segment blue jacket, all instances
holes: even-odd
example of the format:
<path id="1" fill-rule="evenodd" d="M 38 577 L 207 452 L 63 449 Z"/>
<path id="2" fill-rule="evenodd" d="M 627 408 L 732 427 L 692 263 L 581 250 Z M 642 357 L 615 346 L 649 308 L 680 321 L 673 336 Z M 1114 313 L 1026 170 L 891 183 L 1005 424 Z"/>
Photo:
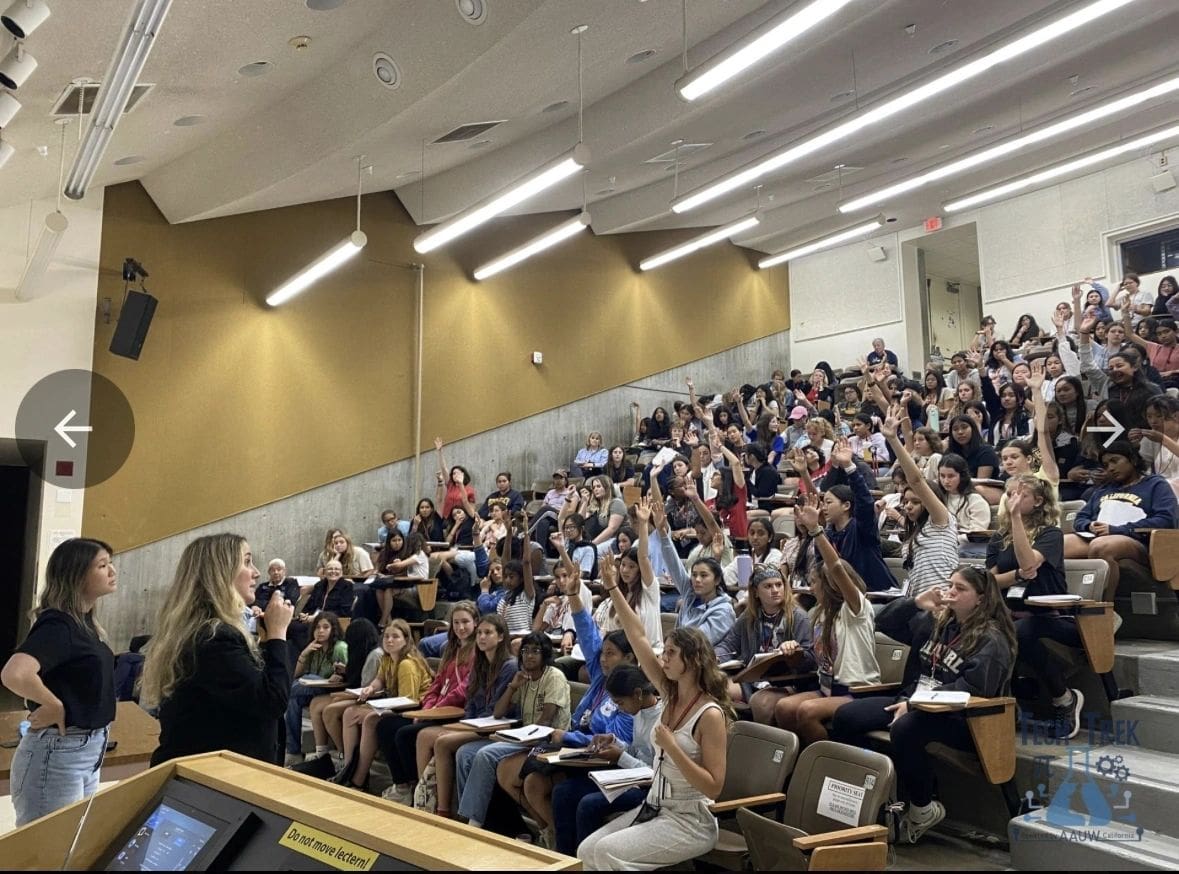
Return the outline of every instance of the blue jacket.
<path id="1" fill-rule="evenodd" d="M 514 658 L 508 658 L 501 667 L 491 689 L 468 690 L 464 718 L 473 718 L 488 717 L 494 715 L 494 707 L 518 671 L 518 661 Z M 481 653 L 475 652 L 475 658 L 486 658 Z M 514 715 L 513 711 L 508 715 Z"/>
<path id="2" fill-rule="evenodd" d="M 894 586 L 894 580 L 883 560 L 873 499 L 862 474 L 857 467 L 855 471 L 847 471 L 847 482 L 853 492 L 853 503 L 851 519 L 842 531 L 837 531 L 831 525 L 827 525 L 826 534 L 840 556 L 852 566 L 864 581 L 868 591 L 884 591 Z"/>
<path id="3" fill-rule="evenodd" d="M 579 645 L 586 660 L 586 667 L 591 679 L 589 686 L 571 717 L 571 730 L 563 734 L 562 745 L 572 747 L 587 747 L 595 734 L 613 734 L 622 745 L 629 745 L 633 735 L 633 717 L 618 708 L 605 690 L 606 675 L 601 668 L 599 657 L 602 644 L 601 635 L 588 608 L 583 604 L 582 610 L 572 615 Z M 589 718 L 589 732 L 579 731 L 585 714 L 592 707 L 594 708 Z"/>
<path id="4" fill-rule="evenodd" d="M 1175 495 L 1166 479 L 1158 475 L 1148 475 L 1132 486 L 1111 484 L 1100 487 L 1091 494 L 1085 506 L 1078 511 L 1073 525 L 1076 532 L 1086 532 L 1099 515 L 1102 504 L 1110 500 L 1133 505 L 1145 513 L 1144 518 L 1127 525 L 1110 525 L 1109 533 L 1132 537 L 1145 545 L 1149 544 L 1149 533 L 1141 534 L 1136 533 L 1137 529 L 1175 528 L 1177 519 L 1177 503 Z"/>
<path id="5" fill-rule="evenodd" d="M 676 552 L 670 537 L 665 537 L 661 531 L 655 531 L 655 537 L 659 542 L 665 565 L 682 598 L 677 627 L 698 628 L 714 646 L 729 632 L 736 618 L 731 600 L 724 590 L 722 581 L 717 596 L 705 603 L 693 591 L 690 574 Z"/>

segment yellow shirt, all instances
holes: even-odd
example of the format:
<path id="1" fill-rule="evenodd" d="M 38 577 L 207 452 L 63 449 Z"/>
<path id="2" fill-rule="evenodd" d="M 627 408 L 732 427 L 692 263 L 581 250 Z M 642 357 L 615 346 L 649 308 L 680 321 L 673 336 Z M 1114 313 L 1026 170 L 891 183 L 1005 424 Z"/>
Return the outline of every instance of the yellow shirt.
<path id="1" fill-rule="evenodd" d="M 389 697 L 405 697 L 420 701 L 430 686 L 432 678 L 428 670 L 411 658 L 401 658 L 396 665 L 396 675 L 393 676 L 394 659 L 387 655 L 383 655 L 376 674 L 382 681 L 385 693 Z"/>

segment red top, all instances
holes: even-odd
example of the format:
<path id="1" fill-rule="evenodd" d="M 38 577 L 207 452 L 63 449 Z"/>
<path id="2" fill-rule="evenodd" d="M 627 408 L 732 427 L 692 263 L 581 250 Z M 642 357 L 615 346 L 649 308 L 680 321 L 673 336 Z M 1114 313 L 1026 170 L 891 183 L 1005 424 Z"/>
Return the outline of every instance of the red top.
<path id="1" fill-rule="evenodd" d="M 453 509 L 463 504 L 463 487 L 451 480 L 447 485 L 445 493 L 441 515 L 444 520 L 449 520 Z M 476 500 L 475 490 L 468 484 L 465 488 L 470 503 L 474 504 Z"/>
<path id="2" fill-rule="evenodd" d="M 738 486 L 734 484 L 733 494 L 737 501 L 727 510 L 719 512 L 723 522 L 728 524 L 730 538 L 743 540 L 747 539 L 748 529 L 747 504 L 747 485 Z"/>
<path id="3" fill-rule="evenodd" d="M 439 671 L 420 703 L 421 709 L 430 709 L 440 707 L 456 706 L 463 707 L 466 703 L 468 681 L 473 665 L 474 648 L 472 648 L 472 658 L 460 663 L 456 658 Z"/>

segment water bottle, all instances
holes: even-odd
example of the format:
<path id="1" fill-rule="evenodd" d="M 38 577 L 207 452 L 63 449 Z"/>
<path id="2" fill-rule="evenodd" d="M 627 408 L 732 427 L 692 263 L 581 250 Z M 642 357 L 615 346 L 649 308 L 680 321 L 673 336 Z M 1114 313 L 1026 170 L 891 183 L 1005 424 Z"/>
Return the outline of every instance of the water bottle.
<path id="1" fill-rule="evenodd" d="M 22 738 L 26 735 L 31 726 L 30 720 L 22 720 L 18 726 L 19 734 Z"/>
<path id="2" fill-rule="evenodd" d="M 736 571 L 739 589 L 747 589 L 752 572 L 753 566 L 753 561 L 752 556 L 747 553 L 743 553 L 736 556 Z"/>
<path id="3" fill-rule="evenodd" d="M 936 405 L 931 405 L 927 407 L 927 426 L 935 432 L 938 432 L 940 428 L 940 421 L 939 410 Z"/>

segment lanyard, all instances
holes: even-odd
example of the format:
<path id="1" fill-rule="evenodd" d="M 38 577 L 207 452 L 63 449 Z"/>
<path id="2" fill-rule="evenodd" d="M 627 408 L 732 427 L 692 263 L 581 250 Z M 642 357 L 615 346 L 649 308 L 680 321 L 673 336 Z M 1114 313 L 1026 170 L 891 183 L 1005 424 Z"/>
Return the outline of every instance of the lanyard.
<path id="1" fill-rule="evenodd" d="M 960 632 L 942 646 L 945 647 L 939 650 L 937 646 L 931 648 L 930 659 L 930 675 L 931 679 L 935 676 L 938 664 L 941 660 L 942 653 L 951 650 L 957 644 L 961 637 L 961 630 Z"/>
<path id="2" fill-rule="evenodd" d="M 681 713 L 679 718 L 673 726 L 668 719 L 661 717 L 665 725 L 668 725 L 673 733 L 679 730 L 682 725 L 704 693 L 701 689 L 694 698 Z M 664 717 L 668 715 L 665 710 Z"/>

